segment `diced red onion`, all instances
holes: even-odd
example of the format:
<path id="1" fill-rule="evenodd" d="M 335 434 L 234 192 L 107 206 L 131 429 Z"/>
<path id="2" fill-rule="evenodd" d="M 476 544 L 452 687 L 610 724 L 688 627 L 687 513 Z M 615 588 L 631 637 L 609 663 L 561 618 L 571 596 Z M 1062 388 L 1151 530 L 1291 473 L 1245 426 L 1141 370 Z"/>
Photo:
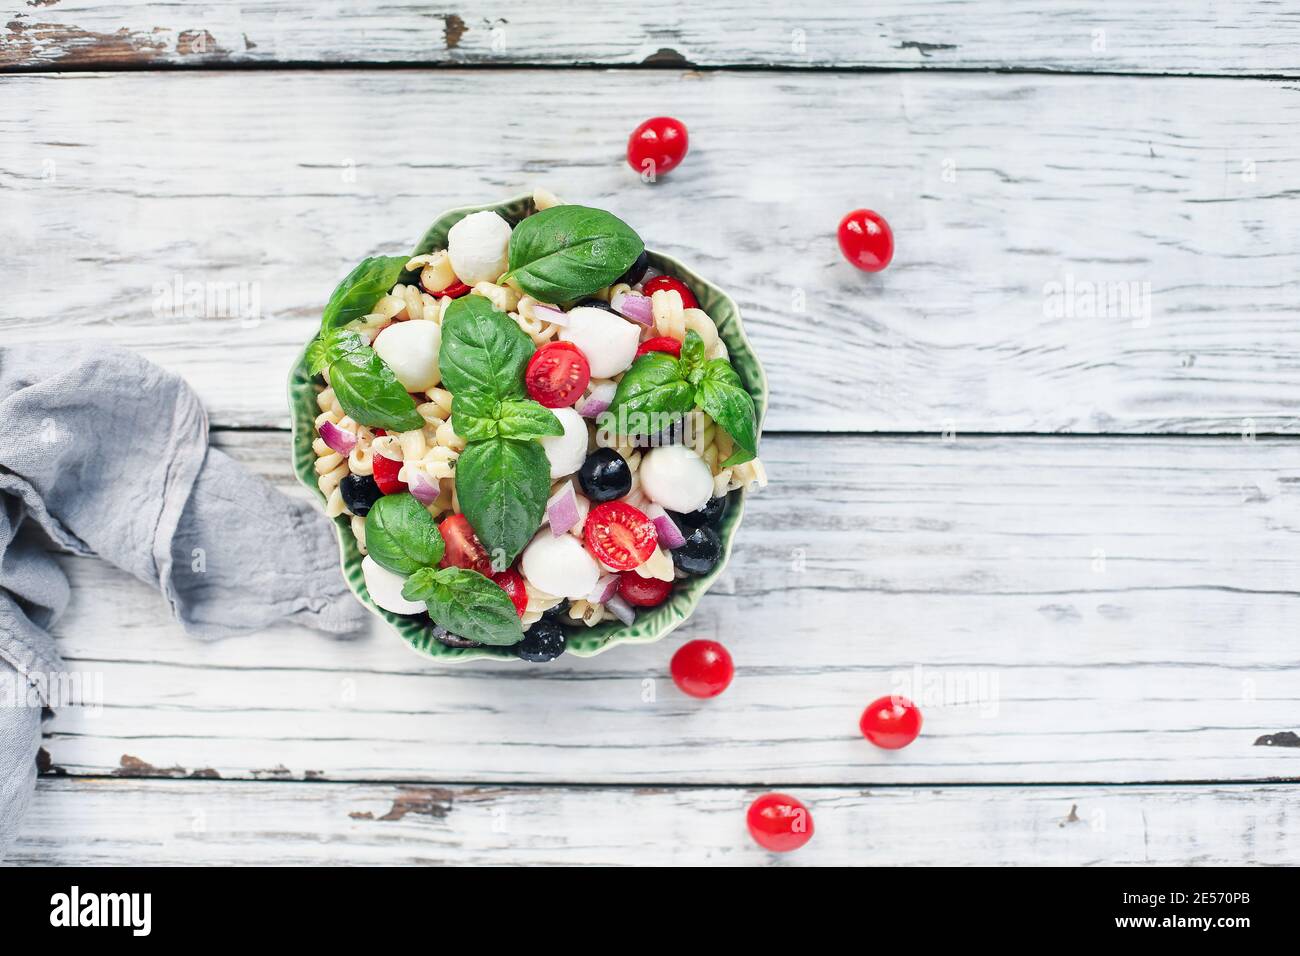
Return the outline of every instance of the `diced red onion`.
<path id="1" fill-rule="evenodd" d="M 656 529 L 659 543 L 669 550 L 678 548 L 685 544 L 685 538 L 676 524 L 663 508 L 656 504 L 650 504 L 645 510 L 646 516 L 650 518 Z"/>
<path id="2" fill-rule="evenodd" d="M 543 319 L 561 327 L 567 327 L 569 324 L 568 314 L 559 309 L 548 305 L 534 304 L 533 309 L 535 318 Z"/>
<path id="3" fill-rule="evenodd" d="M 547 514 L 553 536 L 559 536 L 567 533 L 579 522 L 579 510 L 573 483 L 566 481 L 560 490 L 553 495 L 547 502 Z"/>
<path id="4" fill-rule="evenodd" d="M 325 421 L 319 426 L 319 433 L 321 437 L 330 448 L 341 455 L 349 455 L 358 442 L 356 436 L 352 433 L 340 428 L 331 422 Z"/>
<path id="5" fill-rule="evenodd" d="M 592 603 L 605 603 L 615 597 L 619 579 L 619 574 L 605 574 L 600 577 L 595 587 L 586 599 Z"/>
<path id="6" fill-rule="evenodd" d="M 632 625 L 635 621 L 636 615 L 634 609 L 621 597 L 614 595 L 605 602 L 605 606 L 625 625 Z"/>
<path id="7" fill-rule="evenodd" d="M 423 472 L 413 467 L 405 469 L 408 473 L 407 483 L 409 492 L 422 504 L 427 505 L 432 503 L 436 498 L 439 492 L 439 487 Z"/>
<path id="8" fill-rule="evenodd" d="M 580 416 L 594 419 L 607 410 L 617 389 L 617 384 L 610 382 L 603 382 L 593 388 L 591 394 L 581 401 L 576 408 Z"/>
<path id="9" fill-rule="evenodd" d="M 653 324 L 653 313 L 652 302 L 650 298 L 639 293 L 630 292 L 616 295 L 611 298 L 610 305 L 613 310 L 637 323 L 648 326 Z"/>

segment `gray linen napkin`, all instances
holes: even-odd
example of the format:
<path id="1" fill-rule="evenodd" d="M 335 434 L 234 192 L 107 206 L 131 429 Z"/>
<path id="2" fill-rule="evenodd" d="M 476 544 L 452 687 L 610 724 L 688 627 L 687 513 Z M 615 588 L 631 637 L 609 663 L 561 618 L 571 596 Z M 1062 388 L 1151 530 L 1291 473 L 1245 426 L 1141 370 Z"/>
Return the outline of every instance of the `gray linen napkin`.
<path id="1" fill-rule="evenodd" d="M 360 630 L 368 616 L 341 579 L 334 531 L 315 507 L 286 497 L 208 444 L 206 417 L 195 395 L 180 378 L 123 349 L 62 345 L 0 346 L 0 857 L 4 852 L 28 803 L 34 782 L 41 706 L 59 706 L 49 692 L 65 669 L 48 629 L 68 604 L 69 585 L 49 549 L 101 557 L 160 590 L 186 632 L 211 639 L 264 628 L 280 620 L 339 634 Z"/>

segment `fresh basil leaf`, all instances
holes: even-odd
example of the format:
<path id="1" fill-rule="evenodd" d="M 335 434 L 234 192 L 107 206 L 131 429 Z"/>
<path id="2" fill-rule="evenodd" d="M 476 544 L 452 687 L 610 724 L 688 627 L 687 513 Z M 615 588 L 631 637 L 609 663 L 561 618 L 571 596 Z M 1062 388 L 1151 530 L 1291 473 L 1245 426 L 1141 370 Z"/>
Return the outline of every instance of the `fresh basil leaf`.
<path id="1" fill-rule="evenodd" d="M 546 454 L 539 443 L 498 437 L 469 444 L 458 458 L 456 466 L 456 491 L 460 507 L 481 541 L 493 557 L 494 566 L 507 567 L 526 545 L 540 526 L 550 492 L 550 468 Z"/>
<path id="2" fill-rule="evenodd" d="M 499 403 L 497 426 L 498 433 L 504 438 L 529 439 L 562 435 L 565 431 L 557 416 L 550 410 L 535 401 L 527 399 L 509 399 Z"/>
<path id="3" fill-rule="evenodd" d="M 360 424 L 399 432 L 423 427 L 424 420 L 417 410 L 413 399 L 398 380 L 393 372 L 372 348 L 364 347 L 343 355 L 329 366 L 330 384 L 344 411 Z"/>
<path id="4" fill-rule="evenodd" d="M 368 346 L 366 338 L 357 331 L 339 328 L 322 333 L 309 345 L 307 355 L 310 373 L 314 375 L 320 373 L 344 355 Z"/>
<path id="5" fill-rule="evenodd" d="M 380 297 L 388 293 L 397 282 L 405 268 L 407 257 L 372 257 L 364 260 L 345 277 L 334 290 L 323 312 L 321 324 L 322 332 L 345 325 L 353 320 L 369 313 Z"/>
<path id="6" fill-rule="evenodd" d="M 435 567 L 442 559 L 445 548 L 444 541 L 435 521 L 427 509 L 410 492 L 382 496 L 376 501 L 366 517 L 365 532 L 367 552 L 374 561 L 388 570 L 401 575 L 409 575 L 423 567 Z"/>
<path id="7" fill-rule="evenodd" d="M 602 426 L 615 428 L 620 435 L 649 435 L 661 432 L 695 406 L 695 390 L 683 377 L 682 363 L 666 353 L 650 352 L 637 359 L 621 380 L 609 407 L 602 417 Z"/>
<path id="8" fill-rule="evenodd" d="M 687 330 L 681 350 L 681 360 L 689 371 L 703 365 L 705 358 L 705 348 L 701 337 L 693 330 Z"/>
<path id="9" fill-rule="evenodd" d="M 524 219 L 512 232 L 509 247 L 509 277 L 528 294 L 543 302 L 564 302 L 579 298 L 611 284 L 631 266 L 644 249 L 643 241 L 626 223 L 606 211 L 575 205 L 560 205 L 537 213 Z"/>
<path id="10" fill-rule="evenodd" d="M 517 644 L 523 637 L 522 626 L 513 603 L 502 587 L 478 572 L 460 568 L 450 567 L 438 570 L 427 568 L 416 571 L 408 578 L 402 593 L 407 600 L 425 602 L 430 616 L 435 622 L 458 636 L 483 644 L 499 646 Z"/>
<path id="11" fill-rule="evenodd" d="M 486 298 L 476 295 L 467 295 L 453 301 L 443 317 L 439 364 L 444 387 L 454 394 L 471 392 L 499 399 L 524 397 L 523 373 L 525 365 L 535 350 L 532 341 L 509 316 L 496 310 Z"/>
<path id="12" fill-rule="evenodd" d="M 737 374 L 726 360 L 721 358 L 710 361 L 704 368 L 704 375 L 697 388 L 695 398 L 700 407 L 732 438 L 737 451 L 721 464 L 728 467 L 750 461 L 756 456 L 758 442 L 756 416 L 753 399 L 745 389 Z"/>
<path id="13" fill-rule="evenodd" d="M 498 426 L 497 422 L 499 402 L 495 399 L 470 391 L 463 391 L 453 396 L 451 423 L 456 434 L 467 442 L 481 441 L 495 437 L 498 433 Z"/>

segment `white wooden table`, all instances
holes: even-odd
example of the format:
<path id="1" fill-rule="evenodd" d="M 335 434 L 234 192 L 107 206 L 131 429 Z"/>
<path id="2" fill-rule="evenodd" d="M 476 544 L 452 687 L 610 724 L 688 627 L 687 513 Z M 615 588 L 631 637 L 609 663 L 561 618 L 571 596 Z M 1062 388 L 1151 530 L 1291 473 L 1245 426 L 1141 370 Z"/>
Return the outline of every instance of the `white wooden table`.
<path id="1" fill-rule="evenodd" d="M 565 197 L 617 210 L 653 245 L 698 265 L 736 295 L 773 384 L 764 450 L 773 485 L 752 503 L 731 566 L 690 623 L 663 643 L 544 666 L 434 666 L 379 628 L 346 642 L 290 628 L 209 645 L 185 638 L 153 591 L 95 560 L 67 559 L 75 599 L 57 634 L 72 666 L 102 676 L 102 709 L 64 710 L 47 722 L 38 798 L 13 860 L 21 863 L 444 862 L 767 863 L 744 833 L 744 806 L 764 788 L 791 790 L 813 808 L 817 838 L 783 863 L 1300 863 L 1300 769 L 1300 445 L 1300 17 L 1273 3 L 1154 0 L 1143 5 L 814 1 L 765 13 L 735 2 L 585 9 L 512 0 L 434 7 L 377 1 L 181 5 L 42 0 L 16 6 L 0 39 L 0 323 L 8 337 L 126 344 L 186 376 L 208 405 L 215 443 L 293 495 L 282 379 L 334 282 L 361 256 L 409 248 L 438 211 L 543 184 Z M 693 135 L 687 163 L 655 186 L 640 185 L 621 157 L 629 129 L 659 112 L 682 117 Z M 684 699 L 665 676 L 670 652 L 693 636 L 723 639 L 739 663 L 734 687 L 711 703 Z M 883 211 L 896 230 L 898 253 L 889 271 L 868 278 L 841 261 L 833 236 L 840 215 L 860 205 Z M 923 737 L 900 753 L 874 750 L 855 729 L 866 701 L 897 689 L 919 700 L 926 720 Z M 260 318 L 159 313 L 155 287 L 182 282 L 251 284 Z M 1096 310 L 1089 288 L 1117 297 Z"/>

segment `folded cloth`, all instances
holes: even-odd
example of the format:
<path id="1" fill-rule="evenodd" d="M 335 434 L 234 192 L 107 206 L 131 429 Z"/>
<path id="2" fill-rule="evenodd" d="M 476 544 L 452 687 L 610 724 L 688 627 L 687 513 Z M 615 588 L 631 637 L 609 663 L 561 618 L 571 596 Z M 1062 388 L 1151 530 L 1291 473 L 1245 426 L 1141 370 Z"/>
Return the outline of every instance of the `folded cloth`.
<path id="1" fill-rule="evenodd" d="M 184 630 L 198 637 L 216 638 L 285 621 L 339 634 L 360 630 L 367 613 L 352 597 L 340 575 L 334 531 L 315 507 L 286 497 L 208 444 L 206 417 L 194 393 L 180 378 L 123 349 L 66 345 L 0 346 L 0 857 L 11 838 L 31 793 L 41 706 L 58 706 L 49 692 L 65 669 L 48 629 L 68 604 L 69 587 L 50 549 L 100 557 L 160 589 Z"/>

